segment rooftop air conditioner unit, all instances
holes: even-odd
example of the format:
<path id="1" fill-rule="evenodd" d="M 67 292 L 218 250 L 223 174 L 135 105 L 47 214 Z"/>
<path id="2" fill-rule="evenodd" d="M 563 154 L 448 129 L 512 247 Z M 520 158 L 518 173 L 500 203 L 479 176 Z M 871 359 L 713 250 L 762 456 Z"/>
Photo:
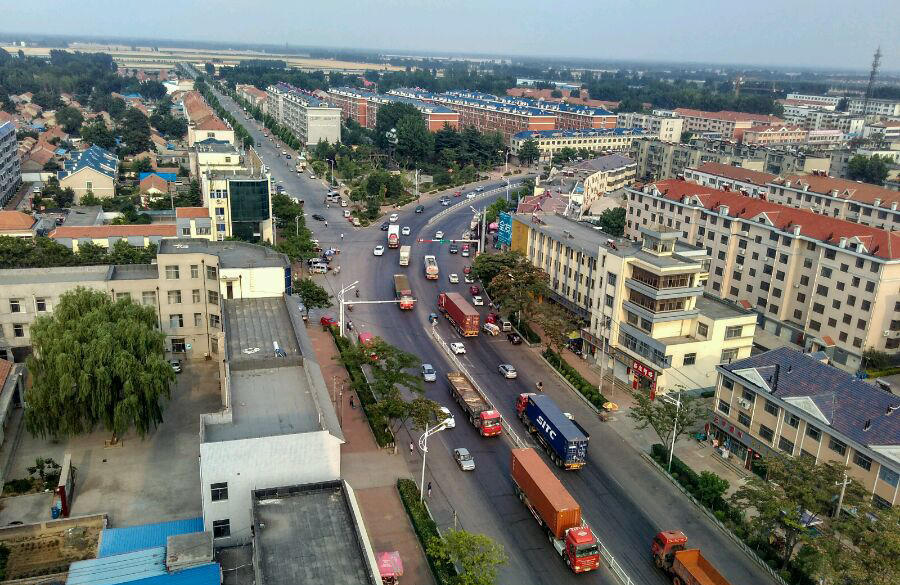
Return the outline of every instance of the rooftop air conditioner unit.
<path id="1" fill-rule="evenodd" d="M 885 337 L 889 337 L 891 332 L 889 330 L 885 330 L 883 333 L 884 338 Z"/>

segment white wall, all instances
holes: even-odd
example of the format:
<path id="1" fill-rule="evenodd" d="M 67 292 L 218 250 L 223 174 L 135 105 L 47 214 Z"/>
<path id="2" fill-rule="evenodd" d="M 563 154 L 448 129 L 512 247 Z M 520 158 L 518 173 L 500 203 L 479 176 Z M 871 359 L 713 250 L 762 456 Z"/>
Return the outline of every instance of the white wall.
<path id="1" fill-rule="evenodd" d="M 214 540 L 217 547 L 247 542 L 250 538 L 252 490 L 333 480 L 340 478 L 340 440 L 325 431 L 209 443 L 202 443 L 200 447 L 200 466 L 204 530 L 212 532 L 213 520 L 230 519 L 231 538 Z M 210 488 L 211 483 L 228 482 L 228 500 L 212 502 Z"/>
<path id="2" fill-rule="evenodd" d="M 220 291 L 223 298 L 228 298 L 227 281 L 232 281 L 232 298 L 246 298 L 279 297 L 285 293 L 285 276 L 284 267 L 263 267 L 261 268 L 242 268 L 230 269 L 220 268 Z"/>

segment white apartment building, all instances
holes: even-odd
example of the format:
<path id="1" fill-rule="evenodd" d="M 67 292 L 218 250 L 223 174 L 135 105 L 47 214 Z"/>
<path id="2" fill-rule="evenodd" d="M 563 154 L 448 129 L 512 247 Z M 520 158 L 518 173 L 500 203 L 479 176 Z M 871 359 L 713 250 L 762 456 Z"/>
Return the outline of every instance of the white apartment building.
<path id="1" fill-rule="evenodd" d="M 722 298 L 756 310 L 762 330 L 783 345 L 794 343 L 808 350 L 824 351 L 835 365 L 853 373 L 860 367 L 863 350 L 871 348 L 893 354 L 900 350 L 900 234 L 729 191 L 723 191 L 681 180 L 665 180 L 636 189 L 628 189 L 626 235 L 634 240 L 643 237 L 642 229 L 659 223 L 681 232 L 681 241 L 706 248 L 712 259 L 706 290 Z"/>
<path id="2" fill-rule="evenodd" d="M 900 117 L 900 101 L 881 99 L 870 99 L 867 104 L 865 98 L 854 98 L 849 100 L 848 112 L 851 114 L 869 116 Z"/>
<path id="3" fill-rule="evenodd" d="M 657 139 L 668 142 L 680 142 L 684 122 L 682 118 L 672 115 L 661 115 L 635 113 L 620 113 L 617 117 L 617 127 L 629 129 L 639 128 L 643 130 L 645 137 Z"/>
<path id="4" fill-rule="evenodd" d="M 824 110 L 813 106 L 784 104 L 784 115 L 785 123 L 801 126 L 809 131 L 828 130 L 838 130 L 847 135 L 857 136 L 862 134 L 865 123 L 864 117 L 847 113 Z"/>
<path id="5" fill-rule="evenodd" d="M 21 182 L 20 162 L 18 156 L 18 144 L 16 136 L 16 128 L 12 121 L 0 124 L 0 209 L 16 194 Z"/>
<path id="6" fill-rule="evenodd" d="M 286 83 L 278 83 L 267 88 L 266 111 L 280 124 L 286 127 L 305 145 L 314 147 L 320 140 L 335 144 L 340 143 L 341 117 L 341 109 Z"/>
<path id="7" fill-rule="evenodd" d="M 832 108 L 836 107 L 839 103 L 841 99 L 840 97 L 805 94 L 793 93 L 789 93 L 786 97 L 787 100 L 795 100 L 820 104 L 823 106 L 829 106 Z"/>
<path id="8" fill-rule="evenodd" d="M 530 140 L 535 141 L 540 152 L 540 160 L 551 160 L 552 156 L 565 148 L 598 152 L 625 152 L 630 149 L 634 140 L 643 136 L 643 130 L 637 129 L 612 128 L 605 129 L 563 130 L 527 131 L 519 132 L 512 136 L 510 144 L 512 154 L 517 156 L 522 144 Z"/>

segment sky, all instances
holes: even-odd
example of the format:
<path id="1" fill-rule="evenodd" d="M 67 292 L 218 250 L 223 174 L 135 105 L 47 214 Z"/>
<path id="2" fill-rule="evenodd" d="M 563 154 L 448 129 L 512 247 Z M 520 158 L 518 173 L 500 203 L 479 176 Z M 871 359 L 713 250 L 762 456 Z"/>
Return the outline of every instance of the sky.
<path id="1" fill-rule="evenodd" d="M 40 1 L 2 0 L 0 32 L 13 32 L 246 42 L 371 49 L 392 53 L 437 52 L 447 54 L 470 53 L 595 58 L 601 60 L 618 60 L 747 64 L 868 70 L 875 48 L 881 44 L 883 71 L 900 71 L 900 0 L 370 0 L 155 0 L 150 4 L 133 0 L 46 0 Z"/>

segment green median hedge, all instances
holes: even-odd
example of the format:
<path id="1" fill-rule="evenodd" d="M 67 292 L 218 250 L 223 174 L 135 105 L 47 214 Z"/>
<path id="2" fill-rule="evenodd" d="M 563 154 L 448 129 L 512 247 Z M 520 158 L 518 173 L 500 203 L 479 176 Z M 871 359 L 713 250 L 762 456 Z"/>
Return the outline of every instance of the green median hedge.
<path id="1" fill-rule="evenodd" d="M 437 583 L 441 585 L 450 585 L 456 582 L 457 573 L 453 564 L 441 558 L 435 557 L 430 551 L 433 547 L 433 540 L 441 538 L 436 525 L 423 503 L 420 502 L 420 495 L 418 487 L 413 480 L 406 479 L 398 479 L 397 486 L 401 499 L 418 538 L 425 552 L 427 560 Z"/>
<path id="2" fill-rule="evenodd" d="M 394 443 L 394 438 L 390 430 L 390 423 L 388 419 L 377 413 L 373 413 L 372 409 L 376 403 L 375 397 L 360 367 L 344 365 L 349 375 L 352 387 L 356 392 L 376 441 L 379 447 L 391 447 Z M 329 327 L 337 347 L 342 357 L 350 348 L 350 342 L 339 335 L 336 327 Z"/>
<path id="3" fill-rule="evenodd" d="M 527 322 L 522 321 L 517 324 L 517 329 L 522 336 L 528 343 L 532 344 L 536 344 L 541 342 L 541 337 L 529 326 Z"/>
<path id="4" fill-rule="evenodd" d="M 570 365 L 555 352 L 547 348 L 542 354 L 545 359 L 570 383 L 598 409 L 607 401 L 606 397 L 595 387 L 585 379 Z"/>

